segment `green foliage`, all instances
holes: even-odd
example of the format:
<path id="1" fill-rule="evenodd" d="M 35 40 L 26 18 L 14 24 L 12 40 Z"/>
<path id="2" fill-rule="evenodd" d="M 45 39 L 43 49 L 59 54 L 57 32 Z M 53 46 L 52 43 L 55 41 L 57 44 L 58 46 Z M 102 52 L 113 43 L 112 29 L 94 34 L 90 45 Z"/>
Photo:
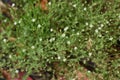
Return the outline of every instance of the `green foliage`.
<path id="1" fill-rule="evenodd" d="M 74 0 L 68 1 L 70 0 L 59 1 L 57 2 L 53 0 L 51 2 L 51 6 L 49 3 L 48 7 L 50 12 L 46 13 L 39 8 L 31 4 L 34 3 L 34 0 L 28 0 L 30 1 L 24 0 L 19 0 L 19 4 L 16 1 L 17 5 L 23 5 L 25 6 L 21 6 L 21 9 L 25 12 L 16 13 L 19 17 L 15 18 L 13 23 L 9 24 L 6 28 L 6 25 L 8 21 L 6 22 L 3 21 L 3 25 L 1 28 L 5 29 L 1 32 L 0 37 L 0 67 L 5 67 L 5 66 L 9 67 L 12 71 L 19 69 L 27 70 L 30 74 L 34 68 L 37 72 L 39 70 L 37 69 L 45 70 L 43 69 L 48 70 L 52 68 L 52 67 L 47 65 L 51 64 L 51 65 L 55 62 L 61 63 L 61 65 L 66 65 L 65 67 L 69 69 L 70 71 L 75 69 L 75 65 L 79 62 L 81 58 L 85 58 L 90 59 L 97 64 L 96 71 L 97 69 L 96 74 L 101 74 L 103 78 L 103 80 L 109 80 L 113 79 L 117 80 L 120 79 L 119 73 L 120 61 L 118 58 L 114 58 L 114 60 L 110 60 L 109 54 L 116 54 L 118 55 L 120 51 L 119 50 L 117 51 L 113 49 L 113 45 L 115 45 L 118 38 L 119 38 L 120 34 L 120 15 L 120 11 L 118 8 L 119 5 L 117 1 L 113 2 L 111 2 L 111 4 L 106 5 L 106 1 L 101 0 L 97 1 L 94 1 L 88 4 L 82 3 L 82 2 L 78 0 Z M 82 67 L 82 66 L 78 65 L 77 68 Z M 110 66 L 108 62 L 112 62 L 110 64 Z M 98 80 L 97 76 L 95 79 Z M 103 9 L 106 8 L 105 10 Z M 23 15 L 18 15 L 21 14 Z M 87 48 L 89 47 L 90 49 Z M 70 57 L 73 56 L 75 57 Z"/>

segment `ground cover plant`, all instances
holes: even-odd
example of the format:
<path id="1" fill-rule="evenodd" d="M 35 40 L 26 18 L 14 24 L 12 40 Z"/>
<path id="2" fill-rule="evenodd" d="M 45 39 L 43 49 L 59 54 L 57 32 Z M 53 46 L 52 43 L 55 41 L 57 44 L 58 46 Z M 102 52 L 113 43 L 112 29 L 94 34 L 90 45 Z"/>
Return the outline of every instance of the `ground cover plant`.
<path id="1" fill-rule="evenodd" d="M 17 9 L 10 8 L 10 13 L 13 17 L 12 21 L 1 14 L 0 15 L 0 60 L 0 68 L 6 68 L 14 77 L 18 70 L 25 71 L 29 75 L 34 72 L 38 72 L 42 73 L 46 72 L 50 72 L 53 80 L 60 80 L 57 78 L 65 78 L 62 80 L 82 80 L 75 74 L 79 73 L 78 71 L 85 73 L 89 80 L 119 80 L 120 78 L 120 35 L 120 1 L 118 0 L 80 0 L 53 0 L 49 1 L 47 6 L 49 10 L 43 11 L 40 6 L 34 6 L 38 0 L 26 0 L 20 1 L 13 0 Z M 46 80 L 51 80 L 49 79 L 43 79 Z M 83 70 L 86 69 L 86 71 Z"/>

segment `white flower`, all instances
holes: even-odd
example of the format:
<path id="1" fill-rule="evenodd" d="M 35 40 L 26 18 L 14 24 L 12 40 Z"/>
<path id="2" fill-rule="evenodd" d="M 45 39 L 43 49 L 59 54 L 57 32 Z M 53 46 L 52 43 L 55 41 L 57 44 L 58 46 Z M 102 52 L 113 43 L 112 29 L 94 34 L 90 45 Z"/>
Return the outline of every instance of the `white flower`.
<path id="1" fill-rule="evenodd" d="M 108 31 L 105 32 L 108 33 Z"/>
<path id="2" fill-rule="evenodd" d="M 55 37 L 53 37 L 52 40 L 55 41 Z"/>
<path id="3" fill-rule="evenodd" d="M 42 41 L 42 38 L 40 38 L 39 41 Z"/>
<path id="4" fill-rule="evenodd" d="M 21 18 L 18 22 L 20 24 L 22 20 Z"/>
<path id="5" fill-rule="evenodd" d="M 60 55 L 59 57 L 58 55 L 58 59 L 61 59 Z"/>
<path id="6" fill-rule="evenodd" d="M 86 30 L 82 29 L 82 32 Z"/>
<path id="7" fill-rule="evenodd" d="M 100 27 L 97 29 L 101 30 L 103 28 Z"/>
<path id="8" fill-rule="evenodd" d="M 9 58 L 12 58 L 11 54 L 10 56 L 9 54 Z"/>
<path id="9" fill-rule="evenodd" d="M 68 36 L 64 37 L 67 39 L 68 39 Z"/>
<path id="10" fill-rule="evenodd" d="M 17 25 L 17 22 L 14 22 L 14 25 Z"/>
<path id="11" fill-rule="evenodd" d="M 66 58 L 64 58 L 63 61 L 66 62 Z"/>
<path id="12" fill-rule="evenodd" d="M 106 21 L 107 24 L 109 24 L 109 21 Z"/>
<path id="13" fill-rule="evenodd" d="M 85 24 L 87 27 L 89 25 L 87 21 Z"/>
<path id="14" fill-rule="evenodd" d="M 93 54 L 90 52 L 89 55 L 90 56 Z"/>
<path id="15" fill-rule="evenodd" d="M 120 72 L 118 71 L 117 71 L 118 75 Z M 120 66 L 120 65 L 119 64 L 119 66 Z"/>
<path id="16" fill-rule="evenodd" d="M 73 6 L 75 9 L 77 5 L 75 4 Z"/>
<path id="17" fill-rule="evenodd" d="M 105 25 L 102 24 L 99 26 L 103 27 Z"/>
<path id="18" fill-rule="evenodd" d="M 73 33 L 75 30 L 76 29 L 72 29 Z"/>
<path id="19" fill-rule="evenodd" d="M 7 20 L 7 19 L 5 19 L 4 21 L 6 24 Z"/>
<path id="20" fill-rule="evenodd" d="M 67 41 L 67 44 L 70 44 L 70 41 Z"/>
<path id="21" fill-rule="evenodd" d="M 88 9 L 86 7 L 82 10 L 86 11 Z"/>
<path id="22" fill-rule="evenodd" d="M 2 39 L 4 40 L 2 41 L 6 43 L 8 41 L 6 39 Z"/>
<path id="23" fill-rule="evenodd" d="M 74 46 L 74 50 L 77 50 L 79 48 L 75 47 Z"/>
<path id="24" fill-rule="evenodd" d="M 51 2 L 48 2 L 48 5 L 51 5 Z"/>
<path id="25" fill-rule="evenodd" d="M 19 70 L 16 70 L 15 73 L 19 73 Z"/>
<path id="26" fill-rule="evenodd" d="M 52 56 L 51 59 L 54 59 Z"/>
<path id="27" fill-rule="evenodd" d="M 53 32 L 53 29 L 51 27 L 50 31 Z"/>
<path id="28" fill-rule="evenodd" d="M 118 17 L 120 20 L 120 15 Z"/>
<path id="29" fill-rule="evenodd" d="M 33 18 L 32 21 L 33 22 L 35 22 L 37 20 Z"/>
<path id="30" fill-rule="evenodd" d="M 12 7 L 16 6 L 15 5 L 15 3 L 12 3 Z"/>
<path id="31" fill-rule="evenodd" d="M 93 26 L 91 23 L 89 27 L 92 28 Z"/>
<path id="32" fill-rule="evenodd" d="M 37 27 L 40 28 L 41 28 L 41 25 L 39 23 Z"/>
<path id="33" fill-rule="evenodd" d="M 99 33 L 98 37 L 102 37 L 101 33 L 100 35 Z"/>
<path id="34" fill-rule="evenodd" d="M 55 41 L 55 37 L 54 37 L 49 40 L 51 42 Z"/>
<path id="35" fill-rule="evenodd" d="M 78 33 L 77 31 L 77 35 L 80 35 L 79 31 Z"/>
<path id="36" fill-rule="evenodd" d="M 49 60 L 50 59 L 47 59 L 47 63 Z"/>
<path id="37" fill-rule="evenodd" d="M 66 27 L 65 26 L 64 31 L 66 31 L 70 28 L 68 27 Z"/>
<path id="38" fill-rule="evenodd" d="M 98 33 L 98 29 L 96 29 L 95 32 Z"/>
<path id="39" fill-rule="evenodd" d="M 74 80 L 76 80 L 76 78 L 71 79 Z"/>
<path id="40" fill-rule="evenodd" d="M 65 37 L 66 36 L 64 32 L 61 36 L 61 37 Z"/>
<path id="41" fill-rule="evenodd" d="M 35 49 L 35 46 L 30 47 L 33 49 Z"/>
<path id="42" fill-rule="evenodd" d="M 25 52 L 27 50 L 24 49 L 21 51 Z"/>
<path id="43" fill-rule="evenodd" d="M 120 41 L 120 35 L 118 38 L 118 41 Z"/>
<path id="44" fill-rule="evenodd" d="M 88 70 L 87 72 L 90 73 L 92 72 Z"/>
<path id="45" fill-rule="evenodd" d="M 108 39 L 112 41 L 113 39 L 113 37 L 111 37 Z"/>
<path id="46" fill-rule="evenodd" d="M 108 20 L 111 21 L 112 21 L 112 19 Z"/>

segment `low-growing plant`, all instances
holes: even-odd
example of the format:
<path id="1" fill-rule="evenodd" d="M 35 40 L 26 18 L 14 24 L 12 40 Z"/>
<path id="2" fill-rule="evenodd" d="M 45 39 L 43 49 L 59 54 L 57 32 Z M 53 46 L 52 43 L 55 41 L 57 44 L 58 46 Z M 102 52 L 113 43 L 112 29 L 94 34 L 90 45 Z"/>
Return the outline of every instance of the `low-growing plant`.
<path id="1" fill-rule="evenodd" d="M 23 5 L 24 2 L 24 6 L 21 6 L 21 12 L 18 8 L 19 14 L 18 12 L 12 13 L 17 15 L 16 16 L 13 23 L 7 24 L 10 21 L 5 19 L 4 20 L 0 20 L 2 21 L 2 25 L 0 28 L 4 29 L 3 30 L 0 35 L 0 59 L 1 59 L 0 63 L 0 67 L 7 68 L 14 74 L 16 70 L 20 69 L 25 71 L 29 74 L 30 74 L 34 71 L 35 72 L 39 72 L 39 70 L 51 71 L 57 75 L 65 75 L 67 80 L 70 80 L 74 78 L 73 72 L 77 70 L 81 70 L 83 66 L 78 63 L 82 62 L 86 65 L 87 61 L 91 60 L 90 61 L 95 63 L 95 67 L 94 64 L 95 72 L 89 72 L 88 70 L 88 75 L 90 75 L 90 79 L 94 78 L 96 80 L 116 80 L 120 79 L 119 73 L 120 71 L 119 67 L 120 57 L 119 55 L 120 49 L 116 41 L 119 39 L 120 33 L 119 34 L 120 28 L 120 18 L 119 1 L 115 0 L 116 1 L 112 2 L 109 0 L 92 0 L 89 3 L 83 2 L 79 0 L 63 0 L 65 1 L 58 0 L 60 1 L 51 0 L 48 4 L 48 9 L 47 13 L 41 10 L 41 8 L 33 5 L 34 1 L 32 0 L 22 0 L 24 1 L 19 4 L 17 3 L 17 5 Z M 6 26 L 3 25 L 8 25 Z"/>

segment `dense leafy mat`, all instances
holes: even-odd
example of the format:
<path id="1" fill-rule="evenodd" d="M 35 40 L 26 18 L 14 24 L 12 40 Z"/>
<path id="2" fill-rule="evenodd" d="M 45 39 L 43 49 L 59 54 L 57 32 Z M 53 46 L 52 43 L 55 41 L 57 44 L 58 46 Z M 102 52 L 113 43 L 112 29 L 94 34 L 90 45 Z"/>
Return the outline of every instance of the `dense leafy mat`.
<path id="1" fill-rule="evenodd" d="M 86 73 L 91 80 L 95 79 L 96 80 L 116 80 L 120 79 L 120 41 L 119 43 L 120 35 L 120 4 L 119 0 L 92 0 L 89 2 L 85 2 L 81 0 L 57 0 L 59 1 L 51 0 L 48 4 L 48 11 L 42 11 L 40 7 L 34 5 L 37 0 L 22 0 L 16 1 L 14 0 L 16 9 L 10 8 L 10 12 L 13 17 L 13 21 L 12 21 L 1 15 L 0 18 L 0 30 L 1 28 L 0 37 L 0 67 L 7 68 L 12 74 L 16 73 L 18 69 L 26 71 L 30 74 L 33 72 L 45 71 L 49 71 L 57 75 L 64 75 L 67 80 L 75 79 L 75 71 L 82 71 L 85 67 L 86 65 L 90 67 L 91 65 L 94 71 L 90 72 L 89 69 Z"/>

